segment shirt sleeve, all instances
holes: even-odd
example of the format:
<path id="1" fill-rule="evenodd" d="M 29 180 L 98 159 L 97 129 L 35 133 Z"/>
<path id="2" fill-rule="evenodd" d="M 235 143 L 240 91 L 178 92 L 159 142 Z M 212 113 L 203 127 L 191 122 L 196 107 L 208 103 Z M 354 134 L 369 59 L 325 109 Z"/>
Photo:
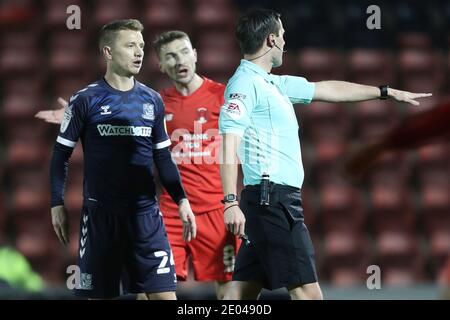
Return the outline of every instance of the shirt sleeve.
<path id="1" fill-rule="evenodd" d="M 314 96 L 315 88 L 315 83 L 310 82 L 306 79 L 302 77 L 292 76 L 282 75 L 284 76 L 278 76 L 279 84 L 281 89 L 288 97 L 293 104 L 301 103 L 304 104 L 310 104 Z"/>
<path id="2" fill-rule="evenodd" d="M 167 133 L 165 121 L 165 109 L 164 104 L 160 96 L 156 95 L 156 101 L 157 105 L 154 107 L 156 108 L 155 113 L 156 113 L 155 117 L 155 121 L 152 133 L 153 149 L 160 149 L 165 148 L 171 145 L 171 141 Z"/>
<path id="3" fill-rule="evenodd" d="M 56 141 L 61 144 L 70 148 L 74 148 L 84 128 L 87 116 L 88 110 L 88 104 L 85 97 L 78 96 L 80 95 L 76 94 L 70 98 L 69 103 L 65 109 L 65 110 L 59 133 Z"/>
<path id="4" fill-rule="evenodd" d="M 230 133 L 236 134 L 242 137 L 246 129 L 251 123 L 251 114 L 256 104 L 257 98 L 254 84 L 243 77 L 230 81 L 226 88 L 224 95 L 224 104 L 221 108 L 219 120 L 219 131 L 221 134 Z"/>

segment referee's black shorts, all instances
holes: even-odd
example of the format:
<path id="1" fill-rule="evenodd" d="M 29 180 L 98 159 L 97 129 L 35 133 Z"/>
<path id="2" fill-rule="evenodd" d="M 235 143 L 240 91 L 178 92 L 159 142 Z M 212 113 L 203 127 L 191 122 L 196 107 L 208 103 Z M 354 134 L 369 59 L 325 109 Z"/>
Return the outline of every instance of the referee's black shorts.
<path id="1" fill-rule="evenodd" d="M 314 258 L 314 250 L 308 230 L 304 223 L 304 218 L 301 200 L 300 189 L 288 186 L 273 184 L 271 188 L 269 206 L 260 206 L 260 186 L 246 186 L 241 195 L 240 207 L 246 218 L 245 230 L 249 243 L 243 242 L 236 258 L 233 280 L 240 281 L 249 281 L 261 283 L 264 288 L 272 290 L 280 288 L 317 282 L 317 277 Z"/>

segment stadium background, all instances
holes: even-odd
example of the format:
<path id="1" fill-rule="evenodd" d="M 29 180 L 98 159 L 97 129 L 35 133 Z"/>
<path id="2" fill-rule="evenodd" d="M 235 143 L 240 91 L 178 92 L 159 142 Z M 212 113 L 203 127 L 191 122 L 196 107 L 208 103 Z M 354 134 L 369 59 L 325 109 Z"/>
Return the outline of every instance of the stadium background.
<path id="1" fill-rule="evenodd" d="M 0 298 L 27 297 L 71 297 L 65 286 L 67 266 L 75 263 L 82 188 L 82 150 L 78 146 L 71 159 L 66 202 L 72 222 L 71 243 L 67 249 L 59 244 L 51 226 L 49 202 L 49 158 L 58 128 L 33 119 L 33 114 L 45 107 L 56 107 L 57 96 L 67 97 L 103 74 L 104 66 L 97 49 L 98 30 L 103 24 L 114 19 L 135 17 L 145 24 L 146 56 L 139 80 L 157 89 L 169 86 L 169 80 L 159 72 L 150 44 L 158 32 L 177 28 L 187 32 L 198 51 L 198 72 L 224 84 L 239 62 L 240 56 L 233 30 L 238 13 L 255 4 L 281 12 L 286 32 L 287 50 L 282 67 L 274 72 L 305 76 L 312 81 L 331 79 L 345 80 L 374 85 L 389 84 L 393 87 L 418 92 L 432 92 L 434 97 L 422 101 L 420 108 L 390 102 L 375 101 L 351 104 L 333 104 L 315 103 L 295 109 L 301 125 L 303 156 L 306 173 L 303 194 L 307 224 L 311 232 L 315 246 L 320 280 L 324 287 L 325 298 L 442 298 L 442 288 L 438 286 L 450 248 L 450 184 L 449 145 L 446 141 L 426 146 L 414 151 L 386 155 L 371 176 L 357 187 L 342 178 L 341 165 L 348 151 L 375 138 L 406 116 L 430 108 L 449 97 L 450 72 L 450 1 L 305 1 L 157 0 L 102 0 L 98 1 L 64 0 L 2 0 L 0 4 L 0 155 L 0 248 L 13 247 L 30 263 L 33 269 L 44 281 L 44 288 L 32 294 L 22 289 L 18 264 L 0 255 Z M 179 298 L 214 298 L 213 286 L 190 281 L 180 286 Z M 382 289 L 370 291 L 366 287 L 366 267 L 373 264 L 381 267 Z M 71 3 L 81 7 L 81 30 L 68 30 L 66 9 Z M 381 30 L 368 30 L 366 9 L 372 3 L 381 7 Z M 276 292 L 266 297 L 285 298 L 284 294 Z M 18 279 L 13 285 L 5 280 L 5 276 Z"/>

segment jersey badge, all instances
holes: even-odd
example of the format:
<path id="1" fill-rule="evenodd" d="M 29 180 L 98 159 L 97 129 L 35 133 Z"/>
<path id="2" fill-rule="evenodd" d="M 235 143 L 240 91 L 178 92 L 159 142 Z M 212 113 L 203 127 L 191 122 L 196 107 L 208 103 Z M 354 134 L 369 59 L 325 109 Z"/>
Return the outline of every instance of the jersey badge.
<path id="1" fill-rule="evenodd" d="M 201 107 L 197 109 L 198 118 L 199 119 L 195 120 L 201 124 L 208 122 L 207 121 L 207 116 L 206 118 L 207 110 L 207 109 L 203 107 Z"/>
<path id="2" fill-rule="evenodd" d="M 145 119 L 150 120 L 154 120 L 155 118 L 154 109 L 154 105 L 151 103 L 144 103 L 143 106 L 143 112 L 142 117 Z"/>

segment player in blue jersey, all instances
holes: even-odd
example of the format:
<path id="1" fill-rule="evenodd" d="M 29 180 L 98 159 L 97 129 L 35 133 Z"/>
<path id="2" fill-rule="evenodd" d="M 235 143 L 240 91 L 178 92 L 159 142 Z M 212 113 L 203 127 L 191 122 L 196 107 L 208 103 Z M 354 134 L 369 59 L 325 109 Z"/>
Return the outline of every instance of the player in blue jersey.
<path id="1" fill-rule="evenodd" d="M 149 299 L 175 299 L 176 279 L 172 254 L 157 202 L 152 167 L 155 162 L 161 181 L 171 197 L 178 205 L 185 240 L 189 241 L 196 236 L 195 219 L 182 186 L 179 173 L 169 151 L 170 139 L 166 133 L 164 121 L 164 106 L 159 94 L 134 79 L 142 66 L 144 42 L 142 35 L 143 26 L 139 21 L 130 19 L 111 22 L 102 28 L 99 42 L 101 51 L 108 65 L 105 77 L 72 95 L 66 109 L 54 149 L 51 164 L 51 212 L 54 229 L 61 242 L 65 244 L 69 242 L 69 221 L 64 204 L 64 187 L 67 175 L 68 160 L 77 141 L 81 139 L 84 155 L 84 175 L 83 208 L 80 224 L 80 237 L 78 263 L 80 270 L 80 280 L 76 287 L 76 294 L 91 298 L 112 298 L 118 296 L 122 276 L 127 280 L 123 282 L 128 293 L 145 293 Z"/>

